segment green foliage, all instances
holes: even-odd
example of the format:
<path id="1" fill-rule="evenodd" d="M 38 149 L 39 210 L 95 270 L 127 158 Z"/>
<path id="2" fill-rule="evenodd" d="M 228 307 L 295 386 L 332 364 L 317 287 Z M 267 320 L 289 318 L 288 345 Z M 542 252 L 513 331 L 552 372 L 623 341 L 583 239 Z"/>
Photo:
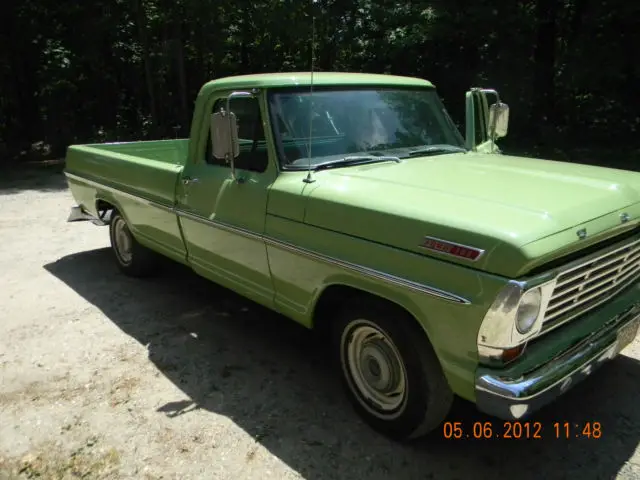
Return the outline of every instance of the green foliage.
<path id="1" fill-rule="evenodd" d="M 631 108 L 635 99 L 631 83 L 640 76 L 634 45 L 640 45 L 640 30 L 633 26 L 640 8 L 635 2 L 578 0 L 519 0 L 497 4 L 482 0 L 418 1 L 366 0 L 235 0 L 104 0 L 58 4 L 41 0 L 10 0 L 4 11 L 0 33 L 0 153 L 5 158 L 30 151 L 35 143 L 50 145 L 51 156 L 60 156 L 69 143 L 160 138 L 188 135 L 192 105 L 199 88 L 206 80 L 228 75 L 272 71 L 310 70 L 312 13 L 315 19 L 315 66 L 317 70 L 381 72 L 419 76 L 433 81 L 458 124 L 463 124 L 463 92 L 471 86 L 497 87 L 513 111 L 509 141 L 541 145 L 582 144 L 587 140 L 603 145 L 631 145 L 640 128 L 640 115 Z"/>

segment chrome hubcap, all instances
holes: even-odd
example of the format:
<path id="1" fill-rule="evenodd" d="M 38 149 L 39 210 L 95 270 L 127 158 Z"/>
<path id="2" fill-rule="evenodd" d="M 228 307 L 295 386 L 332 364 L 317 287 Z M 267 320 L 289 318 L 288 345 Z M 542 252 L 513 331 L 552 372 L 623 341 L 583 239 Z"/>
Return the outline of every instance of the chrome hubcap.
<path id="1" fill-rule="evenodd" d="M 399 352 L 391 340 L 382 330 L 372 323 L 365 320 L 358 320 L 345 330 L 342 339 L 342 352 L 343 366 L 351 387 L 362 405 L 377 416 L 385 418 L 394 417 L 400 414 L 406 402 L 407 392 L 407 374 Z"/>
<path id="2" fill-rule="evenodd" d="M 117 218 L 114 227 L 114 241 L 115 251 L 120 261 L 124 264 L 130 263 L 132 259 L 132 242 L 131 235 L 124 220 L 121 218 Z"/>

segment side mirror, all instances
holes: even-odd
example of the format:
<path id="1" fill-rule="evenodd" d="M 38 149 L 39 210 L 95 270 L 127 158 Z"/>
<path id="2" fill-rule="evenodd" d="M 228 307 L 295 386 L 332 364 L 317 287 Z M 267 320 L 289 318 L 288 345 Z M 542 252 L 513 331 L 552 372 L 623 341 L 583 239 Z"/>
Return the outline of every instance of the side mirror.
<path id="1" fill-rule="evenodd" d="M 489 112 L 489 123 L 491 135 L 491 138 L 495 140 L 506 136 L 508 131 L 509 115 L 509 107 L 506 103 L 498 102 L 491 105 Z"/>
<path id="2" fill-rule="evenodd" d="M 496 140 L 502 137 L 506 136 L 508 128 L 509 112 L 509 106 L 501 102 L 500 97 L 497 91 L 493 89 L 477 88 L 473 88 L 466 92 L 465 104 L 466 114 L 466 130 L 465 135 L 467 148 L 474 151 L 478 151 L 488 153 L 501 153 L 496 144 Z M 487 96 L 492 95 L 496 97 L 496 101 L 490 108 Z"/>
<path id="3" fill-rule="evenodd" d="M 239 145 L 237 123 L 236 115 L 232 112 L 226 112 L 222 110 L 211 115 L 211 132 L 212 150 L 213 156 L 217 159 L 224 159 L 230 162 L 232 158 L 237 158 L 239 154 Z"/>
<path id="4" fill-rule="evenodd" d="M 231 168 L 231 175 L 234 181 L 240 183 L 244 183 L 244 179 L 240 178 L 236 175 L 235 164 L 234 160 L 239 156 L 240 151 L 238 133 L 238 125 L 236 116 L 231 110 L 230 105 L 232 98 L 245 97 L 249 97 L 254 98 L 255 89 L 254 92 L 245 92 L 239 91 L 230 93 L 226 99 L 226 111 L 223 109 L 211 115 L 211 130 L 212 152 L 215 158 L 220 159 L 225 159 Z"/>

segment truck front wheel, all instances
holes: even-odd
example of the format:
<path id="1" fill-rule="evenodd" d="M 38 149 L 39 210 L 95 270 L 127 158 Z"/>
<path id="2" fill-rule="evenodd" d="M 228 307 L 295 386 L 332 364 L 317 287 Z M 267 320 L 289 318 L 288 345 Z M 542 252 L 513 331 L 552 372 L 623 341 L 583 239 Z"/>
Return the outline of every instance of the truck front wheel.
<path id="1" fill-rule="evenodd" d="M 345 308 L 334 323 L 333 336 L 333 349 L 349 399 L 360 416 L 375 430 L 396 440 L 408 440 L 422 436 L 437 428 L 446 417 L 451 407 L 453 395 L 434 351 L 423 331 L 407 313 L 392 305 L 368 299 Z"/>
<path id="2" fill-rule="evenodd" d="M 133 237 L 124 217 L 118 211 L 114 211 L 110 218 L 109 230 L 111 247 L 120 270 L 127 275 L 135 277 L 143 277 L 151 275 L 157 270 L 158 262 L 157 256 L 150 250 L 143 246 Z"/>

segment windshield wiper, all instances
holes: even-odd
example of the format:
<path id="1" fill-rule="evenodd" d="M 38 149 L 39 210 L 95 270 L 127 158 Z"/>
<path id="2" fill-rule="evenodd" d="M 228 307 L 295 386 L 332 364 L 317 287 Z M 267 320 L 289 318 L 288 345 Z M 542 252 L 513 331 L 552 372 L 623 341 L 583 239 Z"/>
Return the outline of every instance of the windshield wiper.
<path id="1" fill-rule="evenodd" d="M 467 152 L 467 149 L 462 147 L 451 145 L 435 145 L 414 149 L 407 154 L 410 156 L 421 156 L 436 155 L 441 154 Z"/>
<path id="2" fill-rule="evenodd" d="M 401 162 L 400 158 L 395 156 L 371 155 L 359 155 L 355 156 L 347 156 L 340 159 L 329 161 L 315 165 L 313 170 L 320 170 L 338 167 L 349 166 L 372 163 L 391 161 L 398 163 Z"/>

